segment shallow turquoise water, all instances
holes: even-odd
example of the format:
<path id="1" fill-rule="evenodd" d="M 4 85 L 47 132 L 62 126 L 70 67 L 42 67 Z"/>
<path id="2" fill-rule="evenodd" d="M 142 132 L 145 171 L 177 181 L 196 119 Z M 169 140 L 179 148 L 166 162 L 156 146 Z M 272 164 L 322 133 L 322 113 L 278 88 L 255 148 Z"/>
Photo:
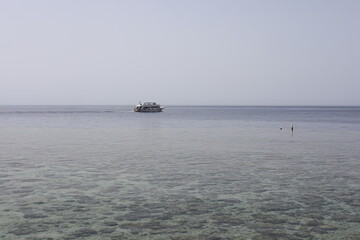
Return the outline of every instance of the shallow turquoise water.
<path id="1" fill-rule="evenodd" d="M 47 121 L 53 117 L 52 113 L 39 116 L 33 113 L 25 116 L 6 114 L 0 122 L 0 239 L 198 239 L 360 239 L 360 134 L 353 122 L 329 122 L 324 125 L 318 121 L 296 122 L 293 135 L 287 125 L 282 131 L 277 126 L 286 126 L 287 120 L 254 120 L 218 119 L 200 116 L 190 120 L 188 115 L 175 121 L 168 115 L 133 115 L 135 126 L 118 127 L 114 120 L 95 113 L 97 120 L 79 115 L 70 117 L 57 114 L 56 123 Z M 203 127 L 199 127 L 201 120 L 205 122 Z M 79 128 L 79 118 L 84 124 Z M 10 119 L 16 119 L 10 127 Z M 99 126 L 102 121 L 107 124 Z"/>

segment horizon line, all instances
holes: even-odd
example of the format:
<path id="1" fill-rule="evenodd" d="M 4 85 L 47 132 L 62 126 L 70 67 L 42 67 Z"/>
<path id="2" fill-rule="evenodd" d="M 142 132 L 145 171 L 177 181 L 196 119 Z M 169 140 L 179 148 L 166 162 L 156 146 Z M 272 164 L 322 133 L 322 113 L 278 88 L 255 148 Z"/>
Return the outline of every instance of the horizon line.
<path id="1" fill-rule="evenodd" d="M 167 106 L 220 106 L 218 107 L 224 106 L 224 107 L 228 106 L 247 107 L 360 107 L 360 105 L 321 105 L 317 104 L 313 105 L 308 104 L 302 105 L 285 105 L 273 104 L 275 105 L 267 104 L 167 104 L 169 105 L 164 104 L 160 104 L 160 105 Z M 128 106 L 135 105 L 137 104 L 0 104 L 0 106 Z"/>

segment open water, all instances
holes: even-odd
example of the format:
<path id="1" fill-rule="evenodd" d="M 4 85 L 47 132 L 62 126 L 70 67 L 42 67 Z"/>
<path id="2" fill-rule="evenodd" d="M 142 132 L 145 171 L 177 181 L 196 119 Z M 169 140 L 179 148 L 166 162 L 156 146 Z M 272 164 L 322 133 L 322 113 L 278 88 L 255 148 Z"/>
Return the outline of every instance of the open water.
<path id="1" fill-rule="evenodd" d="M 270 107 L 206 106 L 169 106 L 161 113 L 135 113 L 130 111 L 133 106 L 0 106 L 0 239 L 32 240 L 83 239 L 227 239 L 360 239 L 360 107 Z M 289 130 L 292 122 L 295 131 Z"/>

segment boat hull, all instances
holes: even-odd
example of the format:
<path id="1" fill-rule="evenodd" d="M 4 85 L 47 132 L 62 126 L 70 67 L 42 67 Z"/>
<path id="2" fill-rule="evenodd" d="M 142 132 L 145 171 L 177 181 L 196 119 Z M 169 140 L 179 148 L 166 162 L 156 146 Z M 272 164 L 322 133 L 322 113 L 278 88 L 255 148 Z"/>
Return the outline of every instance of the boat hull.
<path id="1" fill-rule="evenodd" d="M 148 110 L 134 109 L 134 112 L 162 112 L 162 109 L 152 110 Z"/>
<path id="2" fill-rule="evenodd" d="M 139 107 L 141 108 L 134 108 L 134 112 L 162 112 L 163 108 L 164 107 L 154 108 L 143 108 Z"/>

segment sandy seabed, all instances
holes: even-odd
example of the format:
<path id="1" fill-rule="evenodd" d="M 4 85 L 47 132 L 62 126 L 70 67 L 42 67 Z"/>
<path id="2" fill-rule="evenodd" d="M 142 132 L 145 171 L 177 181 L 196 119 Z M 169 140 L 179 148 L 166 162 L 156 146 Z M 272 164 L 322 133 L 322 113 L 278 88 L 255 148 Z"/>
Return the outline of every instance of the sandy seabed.
<path id="1" fill-rule="evenodd" d="M 33 240 L 84 239 L 261 239 L 360 239 L 360 157 L 358 133 L 333 131 L 306 132 L 296 133 L 293 137 L 289 132 L 264 129 L 125 129 L 15 129 L 1 129 L 0 156 L 0 239 L 29 239 Z"/>

